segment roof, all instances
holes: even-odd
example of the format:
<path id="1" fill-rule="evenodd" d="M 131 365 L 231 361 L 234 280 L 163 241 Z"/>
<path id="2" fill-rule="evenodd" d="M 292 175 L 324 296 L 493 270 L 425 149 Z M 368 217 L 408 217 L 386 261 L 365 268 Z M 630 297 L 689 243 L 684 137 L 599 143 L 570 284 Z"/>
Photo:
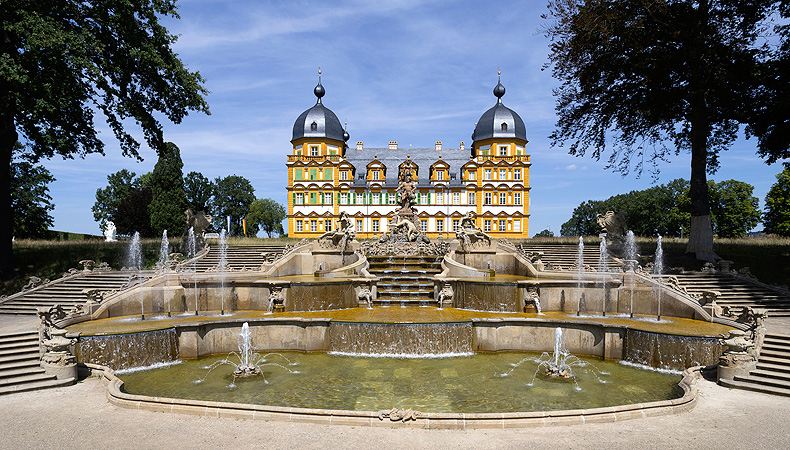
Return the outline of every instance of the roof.
<path id="1" fill-rule="evenodd" d="M 451 186 L 463 186 L 461 174 L 461 167 L 470 161 L 470 149 L 450 148 L 444 148 L 440 151 L 433 148 L 400 148 L 396 149 L 380 148 L 365 148 L 360 151 L 351 146 L 346 152 L 345 159 L 353 165 L 357 170 L 356 176 L 352 183 L 352 187 L 366 187 L 366 179 L 359 179 L 360 174 L 364 175 L 367 165 L 375 159 L 387 167 L 385 180 L 381 180 L 386 187 L 398 187 L 398 168 L 408 157 L 418 166 L 418 187 L 427 187 L 432 186 L 428 177 L 430 168 L 439 158 L 449 165 L 450 180 L 444 180 Z"/>
<path id="2" fill-rule="evenodd" d="M 344 141 L 344 130 L 339 120 L 335 114 L 321 103 L 320 100 L 311 108 L 303 112 L 296 120 L 294 124 L 292 142 L 298 139 L 306 137 L 328 138 L 340 141 Z M 312 123 L 316 124 L 315 131 L 312 130 Z"/>

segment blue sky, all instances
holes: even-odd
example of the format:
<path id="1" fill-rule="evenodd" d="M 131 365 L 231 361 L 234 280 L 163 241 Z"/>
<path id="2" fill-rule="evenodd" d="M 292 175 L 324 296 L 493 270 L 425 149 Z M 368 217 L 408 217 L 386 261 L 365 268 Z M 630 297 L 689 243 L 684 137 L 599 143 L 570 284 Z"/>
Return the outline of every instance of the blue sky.
<path id="1" fill-rule="evenodd" d="M 521 115 L 527 127 L 528 149 L 532 159 L 530 235 L 548 227 L 557 234 L 578 203 L 652 186 L 650 175 L 622 177 L 604 169 L 605 161 L 569 156 L 564 148 L 551 148 L 549 138 L 556 121 L 552 91 L 559 84 L 544 67 L 550 42 L 540 32 L 546 1 L 504 1 L 494 2 L 394 0 L 385 2 L 361 1 L 312 1 L 180 0 L 180 20 L 165 20 L 170 31 L 180 36 L 174 47 L 191 70 L 198 70 L 206 79 L 212 116 L 193 114 L 177 125 L 164 122 L 165 138 L 180 146 L 185 172 L 199 171 L 211 179 L 236 174 L 251 180 L 257 197 L 286 202 L 286 163 L 293 123 L 297 116 L 316 102 L 313 93 L 319 65 L 323 71 L 324 103 L 348 124 L 351 144 L 362 140 L 366 147 L 384 147 L 393 139 L 401 146 L 430 147 L 438 140 L 454 148 L 463 140 L 468 147 L 475 121 L 496 102 L 492 93 L 499 67 L 507 92 L 502 101 Z M 90 210 L 97 189 L 106 186 L 106 176 L 125 167 L 139 174 L 153 170 L 156 154 L 144 145 L 142 162 L 123 157 L 108 127 L 99 125 L 107 147 L 106 156 L 96 155 L 74 160 L 54 159 L 42 162 L 58 180 L 49 186 L 56 206 L 54 213 L 56 230 L 100 234 Z M 761 203 L 782 165 L 767 166 L 755 154 L 755 140 L 740 139 L 720 157 L 721 169 L 712 178 L 718 181 L 732 178 L 751 183 Z M 662 165 L 659 183 L 690 176 L 689 155 L 683 154 Z"/>

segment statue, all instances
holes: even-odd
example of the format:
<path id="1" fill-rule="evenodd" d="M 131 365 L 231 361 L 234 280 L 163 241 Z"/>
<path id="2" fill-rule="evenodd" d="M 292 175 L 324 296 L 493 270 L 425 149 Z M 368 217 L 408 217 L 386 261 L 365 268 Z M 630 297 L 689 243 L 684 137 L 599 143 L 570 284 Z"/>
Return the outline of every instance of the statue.
<path id="1" fill-rule="evenodd" d="M 105 225 L 104 231 L 105 241 L 108 242 L 113 242 L 117 241 L 116 236 L 116 227 L 113 221 L 107 221 Z"/>
<path id="2" fill-rule="evenodd" d="M 337 228 L 333 231 L 328 231 L 326 232 L 318 238 L 319 245 L 323 248 L 339 248 L 341 252 L 346 251 L 346 247 L 350 241 L 353 241 L 356 235 L 354 230 L 352 221 L 346 212 L 341 212 L 339 220 L 337 222 Z"/>
<path id="3" fill-rule="evenodd" d="M 395 243 L 409 248 L 409 253 L 418 250 L 410 243 L 419 242 L 430 244 L 430 240 L 420 231 L 417 211 L 414 207 L 417 197 L 417 187 L 414 181 L 417 169 L 413 161 L 407 159 L 401 166 L 399 170 L 399 183 L 397 188 L 399 208 L 395 212 L 393 216 L 388 223 L 389 232 L 381 236 L 378 243 Z"/>
<path id="4" fill-rule="evenodd" d="M 416 200 L 416 187 L 412 180 L 412 176 L 410 171 L 408 172 L 403 171 L 403 175 L 396 190 L 398 194 L 398 201 L 401 211 L 411 212 L 413 206 Z"/>
<path id="5" fill-rule="evenodd" d="M 466 252 L 474 248 L 489 247 L 491 244 L 491 237 L 481 230 L 474 222 L 474 213 L 470 211 L 466 213 L 466 214 L 461 221 L 459 230 L 456 233 L 457 238 L 461 241 L 462 247 Z"/>
<path id="6" fill-rule="evenodd" d="M 397 214 L 389 221 L 389 227 L 391 234 L 401 234 L 406 237 L 406 241 L 411 242 L 416 241 L 420 233 L 416 226 L 412 221 L 405 218 L 401 215 Z"/>
<path id="7" fill-rule="evenodd" d="M 616 212 L 608 211 L 604 214 L 597 214 L 597 222 L 606 236 L 607 249 L 609 253 L 616 257 L 622 258 L 624 252 L 626 235 L 628 231 L 626 223 L 627 212 L 623 211 Z"/>
<path id="8" fill-rule="evenodd" d="M 189 231 L 192 227 L 195 240 L 195 251 L 198 252 L 205 247 L 206 244 L 203 235 L 210 225 L 212 220 L 212 216 L 206 215 L 204 211 L 200 211 L 195 214 L 189 207 L 185 212 L 186 224 L 182 237 L 182 242 L 181 246 L 182 250 L 187 251 L 189 244 Z"/>

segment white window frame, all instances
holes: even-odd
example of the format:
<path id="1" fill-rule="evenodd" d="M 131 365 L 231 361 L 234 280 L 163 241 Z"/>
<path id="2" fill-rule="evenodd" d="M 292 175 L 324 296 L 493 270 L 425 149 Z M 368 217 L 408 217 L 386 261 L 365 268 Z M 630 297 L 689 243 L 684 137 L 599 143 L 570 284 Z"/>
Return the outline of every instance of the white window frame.
<path id="1" fill-rule="evenodd" d="M 348 193 L 342 193 L 340 194 L 341 198 L 340 200 L 342 205 L 344 205 L 348 204 Z"/>
<path id="2" fill-rule="evenodd" d="M 521 169 L 514 169 L 514 179 L 517 180 L 521 180 Z"/>
<path id="3" fill-rule="evenodd" d="M 444 203 L 444 196 L 443 192 L 437 192 L 436 195 L 436 204 L 439 205 L 443 205 Z"/>
<path id="4" fill-rule="evenodd" d="M 460 193 L 458 192 L 453 192 L 452 195 L 452 204 L 455 205 L 459 205 L 460 203 Z"/>
<path id="5" fill-rule="evenodd" d="M 476 203 L 476 193 L 474 192 L 468 192 L 467 198 L 469 206 L 470 205 L 475 205 Z"/>
<path id="6" fill-rule="evenodd" d="M 491 232 L 492 224 L 492 220 L 490 219 L 485 219 L 484 222 L 484 232 Z"/>
<path id="7" fill-rule="evenodd" d="M 388 202 L 391 206 L 392 205 L 396 204 L 396 194 L 394 193 L 389 193 L 388 196 Z"/>
<path id="8" fill-rule="evenodd" d="M 303 226 L 303 221 L 300 219 L 299 218 L 296 222 L 296 232 L 303 232 L 304 227 Z"/>
<path id="9" fill-rule="evenodd" d="M 331 231 L 332 229 L 332 219 L 325 219 L 324 222 L 324 231 Z"/>
<path id="10" fill-rule="evenodd" d="M 507 156 L 509 146 L 499 146 L 499 156 Z"/>
<path id="11" fill-rule="evenodd" d="M 356 204 L 364 204 L 364 193 L 360 192 L 356 193 Z"/>
<path id="12" fill-rule="evenodd" d="M 453 219 L 452 222 L 452 227 L 453 232 L 458 232 L 460 228 L 460 219 Z"/>
<path id="13" fill-rule="evenodd" d="M 484 205 L 492 205 L 492 194 L 491 192 L 488 192 L 484 193 Z"/>
<path id="14" fill-rule="evenodd" d="M 296 197 L 295 204 L 299 205 L 303 205 L 304 203 L 304 193 L 296 193 Z"/>
<path id="15" fill-rule="evenodd" d="M 442 181 L 444 178 L 444 172 L 442 170 L 438 170 L 436 176 L 437 174 L 437 180 Z"/>
<path id="16" fill-rule="evenodd" d="M 344 181 L 348 179 L 348 171 L 344 170 L 345 171 L 341 171 L 340 175 L 340 179 Z"/>
<path id="17" fill-rule="evenodd" d="M 371 222 L 371 231 L 375 233 L 380 231 L 379 230 L 380 224 L 380 220 L 378 219 L 372 219 Z"/>
<path id="18" fill-rule="evenodd" d="M 505 169 L 499 169 L 499 178 L 500 180 L 504 180 L 507 179 L 507 170 Z"/>
<path id="19" fill-rule="evenodd" d="M 420 229 L 423 233 L 427 232 L 427 227 L 428 229 L 427 222 L 428 222 L 427 219 L 421 219 L 420 222 Z"/>
<path id="20" fill-rule="evenodd" d="M 379 179 L 379 171 L 377 170 L 373 170 L 372 174 L 372 178 L 373 180 L 378 181 Z"/>
<path id="21" fill-rule="evenodd" d="M 506 205 L 507 203 L 507 194 L 504 192 L 500 192 L 498 198 L 499 196 L 499 204 L 502 205 Z"/>
<path id="22" fill-rule="evenodd" d="M 473 171 L 469 171 L 469 175 L 468 180 L 472 181 L 475 180 L 476 180 L 476 171 L 472 170 Z"/>
<path id="23" fill-rule="evenodd" d="M 364 221 L 361 219 L 356 219 L 356 231 L 359 232 L 363 232 L 364 230 Z"/>
<path id="24" fill-rule="evenodd" d="M 420 202 L 421 200 L 421 205 L 427 205 L 428 203 L 428 194 L 426 193 L 421 193 L 420 196 L 421 194 Z"/>
<path id="25" fill-rule="evenodd" d="M 379 204 L 380 202 L 380 193 L 374 193 L 376 192 L 372 193 L 372 204 Z"/>
<path id="26" fill-rule="evenodd" d="M 506 231 L 506 220 L 504 219 L 499 219 L 499 231 Z"/>
<path id="27" fill-rule="evenodd" d="M 436 231 L 439 232 L 444 232 L 444 220 L 442 219 L 436 219 Z"/>
<path id="28" fill-rule="evenodd" d="M 513 223 L 513 227 L 515 232 L 520 232 L 521 230 L 521 221 L 519 220 L 514 220 Z"/>
<path id="29" fill-rule="evenodd" d="M 315 145 L 311 145 L 310 148 L 310 156 L 319 156 L 319 146 Z"/>
<path id="30" fill-rule="evenodd" d="M 521 205 L 521 192 L 515 192 L 514 195 L 514 204 L 517 205 Z"/>
<path id="31" fill-rule="evenodd" d="M 492 174 L 492 170 L 490 169 L 484 169 L 484 179 L 487 180 L 491 180 Z"/>
<path id="32" fill-rule="evenodd" d="M 328 204 L 331 205 L 332 203 L 332 193 L 324 193 L 324 204 Z"/>
<path id="33" fill-rule="evenodd" d="M 317 232 L 317 220 L 310 220 L 310 231 L 313 232 Z"/>

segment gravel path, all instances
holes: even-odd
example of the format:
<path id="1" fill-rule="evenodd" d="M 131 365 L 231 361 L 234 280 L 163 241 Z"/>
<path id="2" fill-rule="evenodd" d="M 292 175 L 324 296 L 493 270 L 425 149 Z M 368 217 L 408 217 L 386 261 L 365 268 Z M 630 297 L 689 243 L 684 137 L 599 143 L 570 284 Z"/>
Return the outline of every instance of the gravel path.
<path id="1" fill-rule="evenodd" d="M 306 424 L 200 417 L 119 408 L 106 402 L 104 385 L 98 379 L 92 378 L 70 387 L 0 397 L 0 423 L 3 429 L 0 445 L 2 449 L 84 449 L 89 448 L 134 449 L 157 448 L 180 449 L 216 448 L 277 448 L 382 449 L 516 448 L 569 449 L 585 448 L 606 449 L 719 449 L 723 448 L 778 449 L 790 448 L 790 398 L 727 389 L 707 381 L 701 381 L 701 397 L 696 409 L 686 413 L 612 423 L 506 430 L 436 431 L 416 429 L 387 429 Z"/>

